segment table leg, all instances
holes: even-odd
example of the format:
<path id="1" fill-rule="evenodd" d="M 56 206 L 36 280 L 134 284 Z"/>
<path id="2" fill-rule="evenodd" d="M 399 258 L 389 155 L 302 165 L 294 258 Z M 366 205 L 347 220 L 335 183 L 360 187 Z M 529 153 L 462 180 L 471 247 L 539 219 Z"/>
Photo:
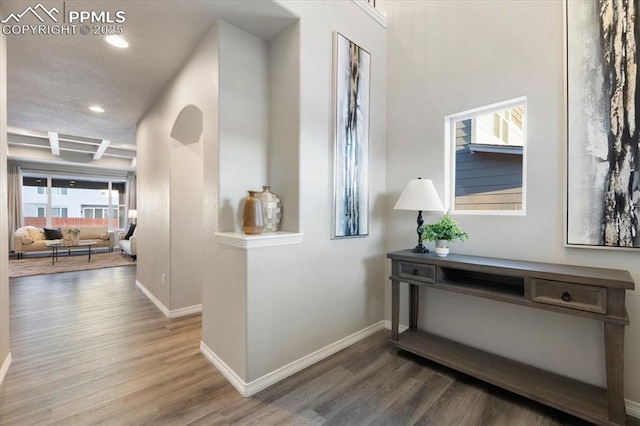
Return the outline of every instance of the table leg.
<path id="1" fill-rule="evenodd" d="M 417 329 L 418 317 L 419 293 L 419 285 L 409 285 L 410 290 L 409 297 L 409 328 L 413 329 Z"/>
<path id="2" fill-rule="evenodd" d="M 608 410 L 609 420 L 617 424 L 624 425 L 626 419 L 623 389 L 624 383 L 624 369 L 623 365 L 624 359 L 624 325 L 607 322 L 605 322 L 604 336 L 606 365 L 607 393 L 608 397 Z"/>
<path id="3" fill-rule="evenodd" d="M 391 341 L 397 341 L 399 337 L 399 310 L 400 306 L 399 295 L 399 281 L 392 281 L 392 299 L 391 336 Z"/>
<path id="4" fill-rule="evenodd" d="M 89 244 L 88 249 L 88 263 L 92 262 L 91 261 L 91 247 Z"/>
<path id="5" fill-rule="evenodd" d="M 56 253 L 57 250 L 55 246 L 53 247 L 52 248 L 52 265 L 56 264 L 55 263 L 55 259 Z"/>

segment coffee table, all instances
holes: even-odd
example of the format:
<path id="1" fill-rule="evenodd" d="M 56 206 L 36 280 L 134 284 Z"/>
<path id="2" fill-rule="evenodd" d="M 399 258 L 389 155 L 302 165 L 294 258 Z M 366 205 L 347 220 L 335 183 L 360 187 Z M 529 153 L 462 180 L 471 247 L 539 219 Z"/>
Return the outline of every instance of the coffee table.
<path id="1" fill-rule="evenodd" d="M 65 244 L 61 242 L 52 242 L 45 244 L 52 249 L 52 265 L 54 265 L 57 260 L 59 254 L 59 250 L 61 249 L 70 251 L 73 248 L 81 248 L 86 247 L 88 250 L 88 262 L 92 261 L 91 260 L 91 254 L 92 252 L 91 247 L 98 243 L 95 241 L 86 241 L 80 240 L 79 242 L 71 245 Z"/>

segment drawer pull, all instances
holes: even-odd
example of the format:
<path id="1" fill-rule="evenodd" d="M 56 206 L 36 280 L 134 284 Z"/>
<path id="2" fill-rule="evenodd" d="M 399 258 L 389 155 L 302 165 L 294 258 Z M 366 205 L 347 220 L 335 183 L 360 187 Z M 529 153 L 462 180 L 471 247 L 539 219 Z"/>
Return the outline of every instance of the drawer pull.
<path id="1" fill-rule="evenodd" d="M 571 296 L 569 292 L 565 291 L 564 291 L 561 296 L 562 300 L 566 302 L 572 301 L 571 300 Z"/>
<path id="2" fill-rule="evenodd" d="M 418 269 L 413 269 L 412 274 L 413 272 L 413 275 L 417 276 L 419 272 Z"/>

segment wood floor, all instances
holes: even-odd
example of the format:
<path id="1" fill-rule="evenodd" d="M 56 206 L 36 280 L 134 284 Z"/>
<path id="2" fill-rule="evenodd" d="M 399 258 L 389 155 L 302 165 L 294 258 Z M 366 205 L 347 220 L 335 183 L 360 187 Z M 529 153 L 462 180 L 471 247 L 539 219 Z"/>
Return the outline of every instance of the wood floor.
<path id="1" fill-rule="evenodd" d="M 380 332 L 250 398 L 242 398 L 199 352 L 201 321 L 200 315 L 168 321 L 135 286 L 134 266 L 10 279 L 12 365 L 0 390 L 0 425 L 236 425 L 304 425 L 309 424 L 342 425 L 581 425 L 580 420 L 404 353 L 394 356 L 387 344 L 389 332 Z"/>

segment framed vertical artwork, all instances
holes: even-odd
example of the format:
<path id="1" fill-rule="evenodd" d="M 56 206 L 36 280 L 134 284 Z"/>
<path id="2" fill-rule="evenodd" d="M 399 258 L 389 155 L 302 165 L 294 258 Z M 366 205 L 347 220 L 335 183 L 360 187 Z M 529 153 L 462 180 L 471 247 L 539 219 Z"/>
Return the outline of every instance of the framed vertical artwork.
<path id="1" fill-rule="evenodd" d="M 588 1 L 566 1 L 567 103 L 567 193 L 566 242 L 569 247 L 640 248 L 639 222 L 640 214 L 640 158 L 639 151 L 640 113 L 639 73 L 636 46 L 640 43 L 637 1 L 602 0 L 598 2 Z"/>
<path id="2" fill-rule="evenodd" d="M 332 238 L 357 237 L 368 235 L 369 198 L 368 177 L 368 154 L 370 109 L 369 105 L 370 91 L 370 70 L 371 58 L 368 52 L 336 31 L 334 35 L 334 51 L 333 106 L 334 110 L 333 171 L 333 193 Z"/>

